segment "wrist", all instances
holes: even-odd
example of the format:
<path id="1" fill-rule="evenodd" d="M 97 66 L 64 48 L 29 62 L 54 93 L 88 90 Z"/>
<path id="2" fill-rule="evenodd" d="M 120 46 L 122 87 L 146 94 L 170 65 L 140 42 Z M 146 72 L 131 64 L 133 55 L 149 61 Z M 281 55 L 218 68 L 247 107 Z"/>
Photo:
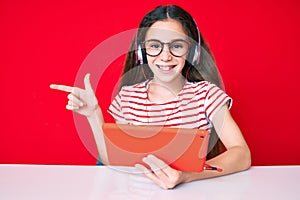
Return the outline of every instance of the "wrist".
<path id="1" fill-rule="evenodd" d="M 186 183 L 191 181 L 190 175 L 191 177 L 191 172 L 184 172 L 183 170 L 182 175 L 182 180 L 181 178 L 182 181 L 180 182 Z"/>
<path id="2" fill-rule="evenodd" d="M 88 120 L 91 120 L 97 118 L 101 118 L 102 120 L 102 112 L 98 104 L 96 107 L 95 105 L 95 108 L 91 111 L 89 115 L 86 116 Z"/>

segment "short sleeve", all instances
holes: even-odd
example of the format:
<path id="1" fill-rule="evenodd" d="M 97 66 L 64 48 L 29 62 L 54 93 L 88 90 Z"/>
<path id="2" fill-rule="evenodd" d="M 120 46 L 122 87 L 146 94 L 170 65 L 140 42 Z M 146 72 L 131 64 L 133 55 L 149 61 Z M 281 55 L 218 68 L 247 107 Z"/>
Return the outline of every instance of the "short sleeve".
<path id="1" fill-rule="evenodd" d="M 205 99 L 204 107 L 205 107 L 206 114 L 209 120 L 213 120 L 212 119 L 214 116 L 223 105 L 227 104 L 227 105 L 230 110 L 232 103 L 232 99 L 221 89 L 215 85 L 211 83 L 208 83 L 207 88 L 207 93 Z"/>
<path id="2" fill-rule="evenodd" d="M 124 116 L 122 110 L 121 101 L 122 103 L 122 96 L 121 92 L 123 91 L 120 91 L 113 100 L 111 104 L 108 109 L 108 113 L 110 113 L 113 117 L 116 120 L 114 121 L 123 122 L 124 120 Z"/>

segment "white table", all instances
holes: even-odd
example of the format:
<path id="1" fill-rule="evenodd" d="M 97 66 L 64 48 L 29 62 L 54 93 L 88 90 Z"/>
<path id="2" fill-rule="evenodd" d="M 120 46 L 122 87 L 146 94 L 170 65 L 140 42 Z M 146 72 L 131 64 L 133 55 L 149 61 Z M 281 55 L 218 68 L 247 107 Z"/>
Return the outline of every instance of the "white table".
<path id="1" fill-rule="evenodd" d="M 122 168 L 118 169 L 101 166 L 69 166 L 37 165 L 0 165 L 0 199 L 3 200 L 49 200 L 71 199 L 74 200 L 113 199 L 130 200 L 137 199 L 141 200 L 148 199 L 160 200 L 158 199 L 187 200 L 191 199 L 210 200 L 221 199 L 238 200 L 281 199 L 291 200 L 300 199 L 300 166 L 277 166 L 253 167 L 247 171 L 221 177 L 209 179 L 182 184 L 171 190 L 165 190 L 161 189 L 147 179 L 130 168 Z"/>

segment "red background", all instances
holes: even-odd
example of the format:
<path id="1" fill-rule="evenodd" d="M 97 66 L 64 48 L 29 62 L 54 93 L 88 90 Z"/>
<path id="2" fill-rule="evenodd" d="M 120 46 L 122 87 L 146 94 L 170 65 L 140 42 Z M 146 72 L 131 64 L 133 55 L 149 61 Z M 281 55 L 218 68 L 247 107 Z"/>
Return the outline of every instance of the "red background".
<path id="1" fill-rule="evenodd" d="M 141 19 L 148 11 L 161 4 L 179 4 L 193 15 L 214 53 L 228 93 L 234 100 L 232 113 L 243 132 L 252 152 L 253 165 L 273 165 L 300 164 L 300 152 L 298 124 L 299 118 L 299 75 L 300 69 L 299 57 L 300 35 L 299 18 L 300 3 L 296 0 L 271 0 L 259 1 L 221 0 L 143 1 L 138 0 L 132 1 L 73 1 L 69 0 L 33 1 L 1 0 L 0 5 L 0 61 L 1 65 L 0 74 L 1 95 L 0 102 L 1 107 L 0 152 L 0 163 L 69 164 L 93 165 L 95 161 L 94 155 L 87 150 L 78 133 L 74 124 L 73 114 L 65 109 L 66 94 L 48 89 L 50 83 L 74 84 L 77 72 L 87 55 L 99 44 L 115 34 L 137 27 Z M 112 121 L 105 111 L 110 103 L 109 95 L 117 80 L 124 58 L 120 57 L 113 62 L 98 85 L 97 96 L 104 111 L 106 120 Z"/>

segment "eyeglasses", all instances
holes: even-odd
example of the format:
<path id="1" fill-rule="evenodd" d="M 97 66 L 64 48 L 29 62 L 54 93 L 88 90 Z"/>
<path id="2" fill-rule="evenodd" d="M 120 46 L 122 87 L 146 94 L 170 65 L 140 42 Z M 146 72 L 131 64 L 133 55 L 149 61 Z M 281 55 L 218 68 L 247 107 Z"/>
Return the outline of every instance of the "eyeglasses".
<path id="1" fill-rule="evenodd" d="M 176 57 L 180 57 L 185 55 L 188 53 L 190 45 L 187 41 L 179 39 L 178 40 L 174 40 L 168 43 L 164 43 L 160 41 L 155 39 L 152 39 L 150 40 L 145 41 L 141 44 L 143 44 L 147 55 L 152 56 L 158 56 L 163 50 L 165 45 L 168 45 L 169 51 L 172 55 Z"/>

